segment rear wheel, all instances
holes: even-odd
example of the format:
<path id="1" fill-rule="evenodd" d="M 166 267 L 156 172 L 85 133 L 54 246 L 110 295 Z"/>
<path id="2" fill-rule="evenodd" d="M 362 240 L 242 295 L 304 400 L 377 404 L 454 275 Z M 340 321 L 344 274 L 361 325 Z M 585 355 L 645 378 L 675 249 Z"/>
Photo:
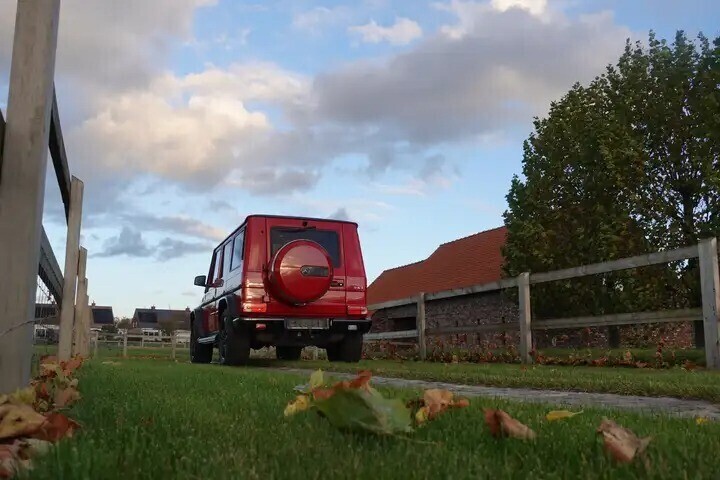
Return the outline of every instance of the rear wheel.
<path id="1" fill-rule="evenodd" d="M 223 314 L 223 325 L 218 334 L 219 363 L 225 365 L 239 365 L 246 364 L 249 359 L 250 351 L 251 350 L 249 337 L 245 331 L 240 332 L 233 326 L 232 322 L 228 315 Z"/>
<path id="2" fill-rule="evenodd" d="M 282 360 L 299 360 L 301 356 L 302 351 L 302 347 L 290 346 L 277 346 L 276 349 L 276 355 L 277 359 Z"/>
<path id="3" fill-rule="evenodd" d="M 213 344 L 199 344 L 197 341 L 197 334 L 194 325 L 191 325 L 190 353 L 191 363 L 209 363 L 212 361 L 213 351 Z"/>
<path id="4" fill-rule="evenodd" d="M 347 334 L 340 342 L 327 348 L 327 353 L 329 361 L 339 361 L 351 363 L 356 363 L 361 360 L 362 356 L 363 337 L 359 334 Z"/>

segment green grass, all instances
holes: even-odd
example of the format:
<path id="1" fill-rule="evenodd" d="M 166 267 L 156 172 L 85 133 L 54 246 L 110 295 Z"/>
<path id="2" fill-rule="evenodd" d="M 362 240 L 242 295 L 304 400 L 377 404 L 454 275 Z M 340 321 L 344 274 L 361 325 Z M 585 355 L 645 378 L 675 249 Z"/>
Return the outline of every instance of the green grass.
<path id="1" fill-rule="evenodd" d="M 671 396 L 681 398 L 706 400 L 720 404 L 720 372 L 709 371 L 702 369 L 688 371 L 678 367 L 667 369 L 643 369 L 616 367 L 594 367 L 541 365 L 525 367 L 521 365 L 492 363 L 467 363 L 451 364 L 411 361 L 379 360 L 365 360 L 357 364 L 333 363 L 323 360 L 290 362 L 256 359 L 251 365 L 259 367 L 288 367 L 314 369 L 321 368 L 325 370 L 354 373 L 361 369 L 368 369 L 380 376 L 437 381 L 462 384 L 507 387 L 515 387 L 654 396 Z M 145 357 L 157 359 L 170 359 L 170 348 L 128 348 L 128 354 L 132 357 Z M 97 352 L 100 359 L 121 357 L 123 349 L 114 347 L 103 347 Z M 188 359 L 188 349 L 177 349 L 177 359 L 184 362 Z"/>
<path id="2" fill-rule="evenodd" d="M 717 453 L 720 448 L 720 424 L 712 423 L 697 426 L 693 420 L 586 409 L 584 413 L 565 422 L 549 423 L 543 419 L 547 407 L 472 398 L 470 408 L 452 411 L 417 431 L 414 438 L 436 444 L 426 445 L 402 440 L 343 433 L 334 429 L 323 419 L 309 412 L 285 420 L 282 413 L 285 405 L 293 396 L 292 387 L 306 379 L 295 375 L 251 369 L 144 360 L 127 360 L 116 366 L 104 365 L 99 361 L 90 361 L 79 371 L 82 400 L 69 412 L 84 426 L 74 438 L 62 441 L 56 450 L 36 460 L 32 479 L 111 479 L 350 478 L 392 479 L 403 478 L 710 478 L 717 473 Z M 653 435 L 646 466 L 639 461 L 629 466 L 616 466 L 604 455 L 595 430 L 604 414 L 642 435 Z M 538 432 L 536 442 L 491 438 L 484 424 L 482 407 L 501 407 Z M 380 389 L 407 398 L 418 392 Z"/>
<path id="3" fill-rule="evenodd" d="M 271 365 L 313 369 L 317 368 L 345 372 L 355 372 L 361 369 L 368 369 L 379 376 L 440 381 L 462 384 L 508 387 L 516 387 L 655 396 L 671 396 L 682 398 L 702 399 L 720 403 L 720 373 L 702 370 L 687 371 L 680 368 L 670 369 L 642 369 L 613 367 L 525 366 L 510 364 L 471 364 L 467 363 L 451 364 L 409 361 L 364 360 L 357 364 L 332 363 L 324 361 L 273 362 L 258 362 L 259 365 Z"/>

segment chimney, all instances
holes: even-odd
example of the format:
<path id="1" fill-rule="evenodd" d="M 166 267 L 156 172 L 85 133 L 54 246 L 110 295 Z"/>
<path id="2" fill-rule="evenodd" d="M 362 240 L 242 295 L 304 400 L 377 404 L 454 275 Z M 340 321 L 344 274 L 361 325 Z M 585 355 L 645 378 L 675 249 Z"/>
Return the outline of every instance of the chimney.
<path id="1" fill-rule="evenodd" d="M 93 301 L 91 305 L 93 307 L 97 306 L 95 305 L 97 304 Z"/>
<path id="2" fill-rule="evenodd" d="M 152 305 L 151 308 L 151 310 L 155 310 L 156 306 L 155 308 L 155 305 Z"/>

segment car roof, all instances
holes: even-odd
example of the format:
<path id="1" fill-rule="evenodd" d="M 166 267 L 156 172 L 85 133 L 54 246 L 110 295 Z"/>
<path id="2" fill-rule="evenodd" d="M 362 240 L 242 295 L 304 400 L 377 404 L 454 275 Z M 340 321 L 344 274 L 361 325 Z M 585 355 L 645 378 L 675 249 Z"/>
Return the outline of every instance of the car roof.
<path id="1" fill-rule="evenodd" d="M 349 224 L 358 227 L 358 223 L 353 221 L 327 218 L 307 217 L 283 215 L 261 214 L 252 214 L 247 216 L 243 222 L 214 247 L 214 249 L 223 244 L 239 230 L 244 227 L 250 218 L 270 218 L 285 219 L 300 220 L 317 221 L 339 223 Z"/>

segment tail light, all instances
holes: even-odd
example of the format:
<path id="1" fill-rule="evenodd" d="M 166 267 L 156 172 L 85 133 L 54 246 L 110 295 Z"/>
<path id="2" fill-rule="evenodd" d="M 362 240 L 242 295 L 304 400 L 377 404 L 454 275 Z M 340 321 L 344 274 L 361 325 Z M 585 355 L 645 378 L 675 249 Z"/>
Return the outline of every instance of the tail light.
<path id="1" fill-rule="evenodd" d="M 242 307 L 242 311 L 246 313 L 263 313 L 267 312 L 267 303 L 257 303 L 243 302 Z"/>
<path id="2" fill-rule="evenodd" d="M 347 313 L 350 315 L 366 315 L 368 312 L 367 307 L 363 306 L 348 305 L 347 308 Z"/>

